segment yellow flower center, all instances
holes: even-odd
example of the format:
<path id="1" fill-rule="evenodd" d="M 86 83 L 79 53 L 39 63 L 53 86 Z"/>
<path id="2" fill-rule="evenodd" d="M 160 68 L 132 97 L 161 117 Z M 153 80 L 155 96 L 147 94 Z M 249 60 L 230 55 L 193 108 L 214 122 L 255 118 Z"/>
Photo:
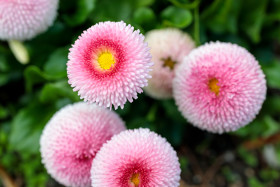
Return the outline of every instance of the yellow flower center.
<path id="1" fill-rule="evenodd" d="M 106 52 L 102 52 L 98 57 L 97 62 L 98 60 L 99 65 L 103 70 L 107 70 L 111 68 L 114 63 L 115 65 L 115 60 L 113 54 L 107 51 Z"/>
<path id="2" fill-rule="evenodd" d="M 172 71 L 174 68 L 174 66 L 176 62 L 174 61 L 169 57 L 165 59 L 162 59 L 163 63 L 164 62 L 163 66 L 165 67 L 169 67 Z"/>
<path id="3" fill-rule="evenodd" d="M 209 89 L 216 94 L 217 97 L 219 94 L 220 87 L 217 85 L 218 81 L 216 78 L 213 78 L 209 80 L 208 85 Z"/>
<path id="4" fill-rule="evenodd" d="M 132 179 L 130 179 L 132 183 L 133 183 L 135 187 L 138 187 L 140 182 L 139 173 L 134 173 L 131 178 Z"/>

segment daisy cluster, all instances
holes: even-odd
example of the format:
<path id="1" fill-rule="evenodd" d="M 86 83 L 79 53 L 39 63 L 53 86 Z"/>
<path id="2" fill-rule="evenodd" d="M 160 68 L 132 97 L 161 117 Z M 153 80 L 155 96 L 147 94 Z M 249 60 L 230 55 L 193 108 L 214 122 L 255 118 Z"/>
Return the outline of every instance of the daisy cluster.
<path id="1" fill-rule="evenodd" d="M 221 133 L 234 131 L 250 123 L 259 112 L 266 97 L 266 83 L 265 76 L 257 60 L 246 49 L 235 44 L 219 42 L 210 42 L 196 48 L 195 43 L 188 34 L 178 29 L 159 29 L 150 31 L 146 34 L 146 38 L 137 30 L 123 22 L 112 22 L 108 21 L 97 23 L 82 33 L 71 47 L 68 57 L 67 72 L 69 83 L 85 102 L 65 106 L 54 115 L 44 128 L 40 141 L 40 149 L 43 163 L 50 175 L 60 183 L 67 186 L 82 187 L 178 187 L 180 179 L 180 167 L 177 155 L 175 151 L 165 138 L 147 129 L 126 130 L 125 123 L 111 108 L 123 108 L 127 101 L 133 102 L 143 90 L 151 97 L 155 99 L 163 99 L 174 98 L 180 112 L 190 123 L 199 128 L 214 133 Z M 0 0 L 0 40 L 28 40 L 45 31 L 54 21 L 58 6 L 58 0 Z"/>
<path id="2" fill-rule="evenodd" d="M 69 83 L 85 102 L 66 106 L 56 113 L 48 123 L 43 131 L 40 142 L 42 161 L 50 175 L 62 185 L 77 187 L 113 187 L 178 187 L 181 173 L 179 161 L 175 151 L 165 138 L 147 129 L 125 130 L 125 124 L 116 113 L 105 108 L 123 108 L 125 103 L 137 98 L 137 94 L 142 92 L 142 88 L 148 85 L 148 79 L 152 77 L 150 73 L 152 64 L 148 46 L 139 30 L 134 31 L 133 27 L 122 22 L 101 22 L 84 31 L 70 49 L 67 71 Z"/>
<path id="3" fill-rule="evenodd" d="M 81 187 L 113 187 L 174 187 L 178 187 L 180 178 L 180 165 L 175 151 L 166 140 L 157 134 L 146 129 L 125 130 L 125 124 L 118 115 L 114 112 L 96 105 L 82 102 L 66 106 L 56 113 L 44 128 L 40 141 L 40 149 L 42 157 L 42 161 L 50 175 L 60 183 L 66 186 Z"/>
<path id="4" fill-rule="evenodd" d="M 162 29 L 148 32 L 146 40 L 151 48 L 152 57 L 155 64 L 154 68 L 151 74 L 153 78 L 149 80 L 149 85 L 144 89 L 148 96 L 158 99 L 174 98 L 179 110 L 188 121 L 195 126 L 213 133 L 222 133 L 236 130 L 250 123 L 259 112 L 266 97 L 266 83 L 265 76 L 257 60 L 246 49 L 235 44 L 219 42 L 209 42 L 195 49 L 194 43 L 188 35 L 177 29 Z"/>
<path id="5" fill-rule="evenodd" d="M 234 44 L 218 42 L 211 42 L 196 48 L 193 41 L 189 35 L 177 29 L 165 29 L 149 31 L 145 41 L 143 35 L 138 31 L 134 31 L 133 27 L 122 22 L 101 22 L 86 30 L 76 41 L 70 50 L 67 68 L 69 83 L 87 103 L 79 103 L 65 107 L 55 114 L 46 126 L 41 138 L 41 151 L 43 162 L 51 176 L 61 183 L 68 186 L 119 187 L 178 187 L 180 178 L 180 167 L 176 153 L 169 143 L 162 137 L 147 129 L 125 130 L 124 123 L 116 113 L 105 108 L 119 107 L 123 108 L 127 100 L 131 102 L 137 98 L 137 94 L 142 92 L 142 88 L 146 86 L 145 91 L 149 96 L 158 99 L 174 98 L 179 110 L 188 121 L 199 128 L 216 133 L 222 133 L 236 130 L 252 121 L 259 111 L 266 96 L 266 83 L 264 75 L 256 59 L 245 49 Z M 154 62 L 154 67 L 151 71 L 152 61 Z M 147 46 L 151 47 L 151 55 Z"/>

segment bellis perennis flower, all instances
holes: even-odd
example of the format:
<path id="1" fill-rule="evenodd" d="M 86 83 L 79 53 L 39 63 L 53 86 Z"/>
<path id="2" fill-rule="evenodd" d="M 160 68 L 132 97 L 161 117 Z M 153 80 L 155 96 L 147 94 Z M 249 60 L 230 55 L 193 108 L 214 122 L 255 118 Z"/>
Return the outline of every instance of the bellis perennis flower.
<path id="1" fill-rule="evenodd" d="M 148 78 L 150 78 L 149 72 L 152 65 L 151 60 L 151 56 L 147 45 L 144 41 L 144 36 L 140 34 L 140 30 L 134 31 L 133 27 L 122 22 L 101 22 L 91 27 L 82 34 L 70 50 L 69 56 L 69 60 L 67 64 L 67 69 L 69 82 L 74 89 L 84 100 L 91 103 L 95 102 L 101 106 L 112 107 L 113 104 L 115 108 L 119 107 L 123 108 L 128 99 L 131 102 L 137 98 L 137 94 L 142 92 L 142 87 L 147 86 Z"/>
<path id="2" fill-rule="evenodd" d="M 150 96 L 157 99 L 165 99 L 173 97 L 172 90 L 172 82 L 175 75 L 174 71 L 178 65 L 182 63 L 183 59 L 195 46 L 194 42 L 187 33 L 185 33 L 178 29 L 172 28 L 168 28 L 166 29 L 161 29 L 149 31 L 146 35 L 146 41 L 151 48 L 152 60 L 155 64 L 151 73 L 152 79 L 149 79 L 148 86 L 144 88 L 144 91 Z"/>
<path id="3" fill-rule="evenodd" d="M 169 143 L 163 138 L 147 129 L 139 129 L 137 130 L 130 130 L 124 131 L 114 137 L 103 146 L 97 154 L 93 162 L 91 171 L 92 187 L 167 187 L 178 187 L 180 178 L 180 167 L 176 153 Z"/>
<path id="4" fill-rule="evenodd" d="M 45 127 L 40 141 L 42 160 L 49 174 L 60 183 L 67 186 L 78 187 L 91 187 L 90 176 L 90 171 L 92 160 L 102 145 L 114 135 L 125 129 L 124 123 L 117 114 L 104 108 L 99 107 L 94 105 L 90 105 L 86 103 L 76 103 L 78 104 L 69 105 L 63 108 L 55 114 Z"/>
<path id="5" fill-rule="evenodd" d="M 0 0 L 0 39 L 5 40 L 25 40 L 30 39 L 43 32 L 52 24 L 56 16 L 57 12 L 58 4 L 58 0 Z"/>
<path id="6" fill-rule="evenodd" d="M 259 112 L 266 97 L 266 84 L 265 77 L 256 59 L 245 49 L 234 44 L 217 42 L 206 44 L 195 49 L 187 56 L 182 64 L 178 67 L 174 81 L 174 96 L 179 109 L 188 121 L 199 128 L 214 132 L 221 133 L 230 131 L 234 131 L 252 121 Z"/>

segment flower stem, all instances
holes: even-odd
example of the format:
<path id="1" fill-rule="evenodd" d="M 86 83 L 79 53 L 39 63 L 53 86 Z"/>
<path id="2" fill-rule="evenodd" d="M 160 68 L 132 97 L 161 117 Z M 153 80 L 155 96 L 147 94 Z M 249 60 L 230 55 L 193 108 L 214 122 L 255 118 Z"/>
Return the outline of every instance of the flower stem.
<path id="1" fill-rule="evenodd" d="M 17 187 L 17 186 L 10 177 L 1 165 L 0 166 L 0 177 L 3 183 L 4 187 Z"/>

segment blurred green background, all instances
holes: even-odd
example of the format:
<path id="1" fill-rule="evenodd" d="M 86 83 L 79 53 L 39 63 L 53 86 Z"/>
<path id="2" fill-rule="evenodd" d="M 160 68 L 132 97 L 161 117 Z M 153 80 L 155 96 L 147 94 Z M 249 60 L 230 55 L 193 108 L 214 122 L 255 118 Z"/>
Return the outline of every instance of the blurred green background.
<path id="1" fill-rule="evenodd" d="M 68 50 L 71 45 L 83 31 L 98 22 L 107 20 L 116 21 L 122 20 L 138 29 L 144 34 L 148 31 L 156 28 L 175 27 L 189 33 L 198 45 L 211 41 L 222 41 L 236 43 L 248 49 L 259 61 L 266 75 L 268 88 L 267 98 L 260 113 L 252 123 L 234 133 L 219 135 L 209 133 L 200 130 L 188 124 L 178 111 L 173 100 L 156 101 L 143 94 L 131 104 L 126 103 L 124 110 L 116 110 L 126 122 L 128 128 L 146 127 L 157 132 L 166 138 L 174 147 L 178 153 L 182 170 L 182 187 L 191 186 L 248 186 L 252 187 L 273 186 L 280 186 L 280 49 L 280 0 L 162 0 L 60 0 L 59 14 L 53 26 L 46 32 L 29 41 L 24 42 L 30 54 L 31 60 L 28 65 L 22 65 L 16 61 L 6 42 L 0 42 L 0 173 L 5 172 L 19 186 L 39 187 L 44 186 L 60 186 L 46 172 L 41 162 L 39 150 L 39 138 L 42 130 L 46 123 L 55 112 L 67 104 L 79 101 L 79 97 L 72 90 L 67 82 L 66 69 Z"/>

